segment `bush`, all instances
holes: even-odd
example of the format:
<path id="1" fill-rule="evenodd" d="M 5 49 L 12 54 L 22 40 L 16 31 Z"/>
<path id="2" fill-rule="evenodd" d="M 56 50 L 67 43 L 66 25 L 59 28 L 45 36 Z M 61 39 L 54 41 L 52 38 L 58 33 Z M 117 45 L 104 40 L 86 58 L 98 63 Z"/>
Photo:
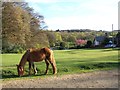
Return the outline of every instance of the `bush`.
<path id="1" fill-rule="evenodd" d="M 61 42 L 60 44 L 60 48 L 59 49 L 61 50 L 66 48 L 66 43 L 65 42 Z"/>
<path id="2" fill-rule="evenodd" d="M 15 46 L 13 50 L 12 49 L 12 53 L 23 53 L 24 49 L 23 48 L 19 46 Z"/>
<path id="3" fill-rule="evenodd" d="M 109 42 L 110 41 L 108 37 L 106 37 L 104 41 L 102 43 L 103 46 L 107 45 Z"/>
<path id="4" fill-rule="evenodd" d="M 92 45 L 92 41 L 87 41 L 87 44 L 85 46 L 86 48 L 90 48 Z"/>
<path id="5" fill-rule="evenodd" d="M 11 46 L 3 47 L 2 49 L 2 53 L 23 53 L 25 49 L 24 47 L 20 45 L 15 45 L 17 46 Z"/>

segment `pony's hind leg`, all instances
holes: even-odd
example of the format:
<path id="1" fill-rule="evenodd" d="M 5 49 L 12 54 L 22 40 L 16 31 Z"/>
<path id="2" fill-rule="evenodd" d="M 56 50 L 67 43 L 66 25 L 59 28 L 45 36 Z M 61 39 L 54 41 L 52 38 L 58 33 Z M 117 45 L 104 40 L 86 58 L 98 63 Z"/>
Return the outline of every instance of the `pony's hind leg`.
<path id="1" fill-rule="evenodd" d="M 50 62 L 52 66 L 53 70 L 53 74 L 57 74 L 57 69 L 55 63 Z"/>
<path id="2" fill-rule="evenodd" d="M 45 59 L 46 66 L 46 70 L 44 74 L 46 75 L 48 73 L 49 63 L 47 59 Z"/>
<path id="3" fill-rule="evenodd" d="M 53 57 L 49 59 L 49 61 L 52 66 L 53 70 L 53 74 L 57 74 L 56 62 L 55 61 Z"/>
<path id="4" fill-rule="evenodd" d="M 33 63 L 32 62 L 32 66 L 34 70 L 34 75 L 38 74 L 37 73 L 36 65 Z"/>

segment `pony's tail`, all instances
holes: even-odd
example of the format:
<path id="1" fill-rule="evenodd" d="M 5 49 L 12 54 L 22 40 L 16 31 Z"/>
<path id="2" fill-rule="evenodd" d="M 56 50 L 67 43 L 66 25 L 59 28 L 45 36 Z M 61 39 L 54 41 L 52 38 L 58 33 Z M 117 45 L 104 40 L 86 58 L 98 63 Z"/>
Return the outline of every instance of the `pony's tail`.
<path id="1" fill-rule="evenodd" d="M 57 72 L 56 62 L 54 56 L 53 51 L 48 48 L 44 48 L 41 50 L 43 50 L 47 57 L 47 58 L 51 64 L 53 69 L 53 74 L 56 74 Z"/>
<path id="2" fill-rule="evenodd" d="M 58 73 L 57 72 L 56 61 L 55 60 L 53 51 L 51 49 L 51 58 L 53 63 L 54 69 L 54 74 Z"/>

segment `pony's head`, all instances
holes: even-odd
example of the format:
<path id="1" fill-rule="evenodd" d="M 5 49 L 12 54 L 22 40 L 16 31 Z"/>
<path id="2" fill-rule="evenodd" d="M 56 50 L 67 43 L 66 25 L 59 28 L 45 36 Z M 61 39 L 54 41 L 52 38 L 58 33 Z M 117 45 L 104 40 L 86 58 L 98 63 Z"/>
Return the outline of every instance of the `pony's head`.
<path id="1" fill-rule="evenodd" d="M 17 66 L 18 76 L 23 76 L 24 72 L 24 70 L 23 66 L 19 65 L 15 65 Z"/>

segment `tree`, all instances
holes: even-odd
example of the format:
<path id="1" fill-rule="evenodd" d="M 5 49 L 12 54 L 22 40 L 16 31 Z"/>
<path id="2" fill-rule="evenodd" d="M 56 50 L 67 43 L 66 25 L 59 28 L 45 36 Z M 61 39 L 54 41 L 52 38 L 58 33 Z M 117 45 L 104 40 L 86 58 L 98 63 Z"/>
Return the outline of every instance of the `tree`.
<path id="1" fill-rule="evenodd" d="M 107 45 L 109 42 L 110 41 L 108 37 L 105 37 L 104 41 L 101 43 L 103 46 Z"/>
<path id="2" fill-rule="evenodd" d="M 118 34 L 116 36 L 117 42 L 117 46 L 120 47 L 120 32 L 118 32 Z"/>
<path id="3" fill-rule="evenodd" d="M 60 49 L 59 47 L 60 50 L 65 49 L 66 45 L 66 43 L 64 42 L 60 42 Z"/>
<path id="4" fill-rule="evenodd" d="M 86 48 L 90 48 L 92 45 L 92 41 L 87 41 L 87 44 L 85 46 Z"/>
<path id="5" fill-rule="evenodd" d="M 3 15 L 2 20 L 2 32 L 3 48 L 13 49 L 14 47 L 14 46 L 18 45 L 21 46 L 25 46 L 26 44 L 25 38 L 27 34 L 28 35 L 30 34 L 28 33 L 30 29 L 30 27 L 28 23 L 29 23 L 30 18 L 28 17 L 29 15 L 19 7 L 13 5 L 13 3 L 9 2 L 4 2 L 3 4 L 2 17 Z M 25 20 L 26 19 L 28 20 Z"/>
<path id="6" fill-rule="evenodd" d="M 3 2 L 2 7 L 3 7 L 2 14 L 3 14 L 2 17 L 2 34 L 3 50 L 6 52 L 12 52 L 16 50 L 17 51 L 19 51 L 15 48 L 25 48 L 23 49 L 34 47 L 42 47 L 44 45 L 49 47 L 49 44 L 48 39 L 45 33 L 41 34 L 43 33 L 39 30 L 41 30 L 40 26 L 41 28 L 41 22 L 44 23 L 44 18 L 43 16 L 38 14 L 39 13 L 34 13 L 33 9 L 31 8 L 29 8 L 28 4 L 23 2 L 18 3 L 10 2 Z M 36 40 L 37 39 L 39 40 Z"/>
<path id="7" fill-rule="evenodd" d="M 87 40 L 83 40 L 79 39 L 80 40 L 76 40 L 77 47 L 78 46 L 84 46 L 86 44 Z"/>
<path id="8" fill-rule="evenodd" d="M 75 43 L 76 39 L 76 37 L 72 35 L 69 35 L 67 39 L 68 42 L 72 42 Z"/>
<path id="9" fill-rule="evenodd" d="M 46 33 L 49 43 L 50 47 L 54 47 L 55 45 L 56 40 L 55 35 L 55 33 L 50 31 L 46 31 L 45 33 Z"/>
<path id="10" fill-rule="evenodd" d="M 67 40 L 69 36 L 69 33 L 65 32 L 61 32 L 61 36 L 63 41 L 68 42 Z"/>
<path id="11" fill-rule="evenodd" d="M 37 34 L 32 36 L 28 46 L 30 49 L 31 47 L 36 48 L 49 47 L 49 42 L 46 34 L 42 31 L 37 31 Z"/>
<path id="12" fill-rule="evenodd" d="M 22 8 L 24 10 L 28 12 L 31 16 L 31 25 L 34 26 L 35 26 L 35 24 L 38 26 L 37 29 L 42 29 L 40 30 L 47 28 L 48 27 L 45 22 L 44 20 L 44 16 L 38 13 L 39 12 L 34 12 L 34 9 L 30 7 L 29 6 L 27 2 L 14 2 L 13 4 L 16 6 L 18 6 Z"/>
<path id="13" fill-rule="evenodd" d="M 59 46 L 61 44 L 59 43 L 63 41 L 60 33 L 58 32 L 56 32 L 55 35 L 56 40 L 54 41 L 56 41 L 56 45 Z"/>

